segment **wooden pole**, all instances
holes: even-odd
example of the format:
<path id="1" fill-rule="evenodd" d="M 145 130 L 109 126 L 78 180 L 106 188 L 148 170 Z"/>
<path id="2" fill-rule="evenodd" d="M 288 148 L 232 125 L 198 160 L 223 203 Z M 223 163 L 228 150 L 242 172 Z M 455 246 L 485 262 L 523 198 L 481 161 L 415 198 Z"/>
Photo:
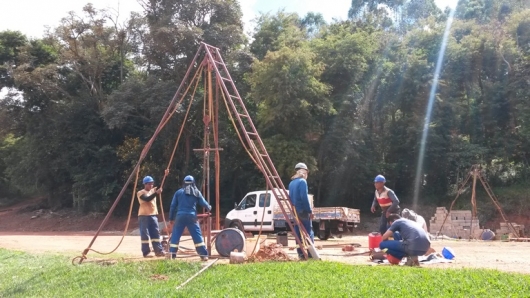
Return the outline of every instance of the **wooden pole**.
<path id="1" fill-rule="evenodd" d="M 472 209 L 472 219 L 476 219 L 477 217 L 476 198 L 476 186 L 477 174 L 478 170 L 476 166 L 474 166 L 473 169 L 473 178 L 472 195 L 471 199 Z"/>
<path id="2" fill-rule="evenodd" d="M 183 283 L 177 287 L 175 288 L 178 290 L 180 289 L 200 274 L 210 267 L 220 259 L 215 259 L 209 264 L 203 268 L 198 272 L 188 279 Z"/>

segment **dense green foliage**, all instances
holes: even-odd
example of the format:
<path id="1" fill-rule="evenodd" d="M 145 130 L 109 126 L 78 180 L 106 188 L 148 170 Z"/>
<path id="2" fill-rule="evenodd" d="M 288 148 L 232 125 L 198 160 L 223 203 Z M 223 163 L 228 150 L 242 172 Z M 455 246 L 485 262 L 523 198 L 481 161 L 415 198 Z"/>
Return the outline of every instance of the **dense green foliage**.
<path id="1" fill-rule="evenodd" d="M 192 262 L 168 261 L 164 260 L 140 262 L 119 262 L 113 265 L 108 265 L 104 262 L 96 263 L 85 263 L 80 266 L 72 266 L 67 258 L 62 256 L 40 255 L 32 255 L 0 249 L 0 267 L 3 273 L 0 277 L 0 294 L 4 297 L 94 297 L 157 297 L 161 296 L 182 297 L 291 297 L 295 296 L 328 297 L 379 297 L 391 295 L 397 297 L 445 297 L 449 296 L 484 297 L 524 297 L 529 290 L 530 280 L 529 275 L 502 273 L 498 271 L 474 269 L 456 270 L 382 266 L 355 266 L 331 262 L 276 262 L 235 265 L 214 265 L 182 288 L 177 291 L 176 287 L 200 270 L 200 264 Z M 384 286 L 381 281 L 381 276 L 385 277 Z"/>
<path id="2" fill-rule="evenodd" d="M 283 11 L 261 15 L 250 38 L 243 34 L 241 8 L 236 0 L 172 1 L 145 1 L 144 11 L 121 23 L 109 12 L 86 5 L 83 15 L 69 14 L 42 39 L 29 40 L 20 32 L 0 31 L 0 87 L 10 91 L 0 102 L 0 197 L 24 194 L 45 195 L 51 206 L 72 206 L 82 211 L 106 210 L 116 197 L 174 94 L 200 42 L 204 41 L 220 48 L 250 113 L 282 177 L 288 182 L 294 164 L 303 160 L 310 168 L 309 186 L 318 206 L 335 205 L 364 208 L 370 204 L 373 176 L 383 173 L 405 204 L 411 203 L 427 102 L 449 12 L 438 9 L 432 0 L 389 1 L 377 0 L 353 0 L 348 19 L 327 24 L 317 12 L 303 17 Z M 447 198 L 453 195 L 472 164 L 481 164 L 491 184 L 496 187 L 525 184 L 529 176 L 530 131 L 530 7 L 525 0 L 462 0 L 457 8 L 444 59 L 428 134 L 420 197 L 422 203 L 447 204 Z M 240 145 L 227 116 L 220 123 L 222 209 L 226 210 L 247 191 L 264 187 L 263 179 Z M 201 181 L 202 159 L 193 149 L 202 147 L 202 103 L 197 101 L 191 113 L 165 189 L 169 197 L 185 174 L 193 174 Z M 161 180 L 185 111 L 179 111 L 156 141 L 141 168 L 141 176 L 149 174 Z M 200 86 L 196 97 L 201 98 L 203 91 Z"/>

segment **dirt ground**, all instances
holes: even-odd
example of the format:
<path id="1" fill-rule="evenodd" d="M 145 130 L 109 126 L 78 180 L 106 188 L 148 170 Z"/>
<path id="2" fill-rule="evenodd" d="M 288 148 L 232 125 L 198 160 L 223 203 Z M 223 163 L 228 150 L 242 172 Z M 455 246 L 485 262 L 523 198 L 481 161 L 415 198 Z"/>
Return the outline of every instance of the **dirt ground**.
<path id="1" fill-rule="evenodd" d="M 51 252 L 69 255 L 73 258 L 80 255 L 93 239 L 95 232 L 103 221 L 105 214 L 94 214 L 82 216 L 69 211 L 52 212 L 41 209 L 31 210 L 32 202 L 13 207 L 0 209 L 0 247 L 9 249 L 25 251 L 33 253 Z M 454 263 L 422 265 L 426 268 L 485 268 L 511 272 L 530 274 L 530 259 L 525 257 L 530 249 L 530 242 L 471 241 L 463 240 L 432 240 L 432 247 L 439 252 L 446 246 L 450 247 L 454 250 L 456 257 Z M 368 236 L 346 236 L 325 241 L 316 240 L 315 244 L 322 259 L 342 262 L 352 264 L 371 265 L 367 255 L 353 255 L 367 251 Z M 116 218 L 112 217 L 92 246 L 93 249 L 103 252 L 111 251 L 119 243 L 127 218 Z M 106 258 L 144 260 L 141 255 L 139 237 L 127 235 L 117 250 Z M 181 256 L 186 260 L 198 260 L 193 250 L 188 251 L 183 250 Z M 101 255 L 92 251 L 88 253 L 86 262 L 102 259 Z M 181 246 L 193 248 L 193 244 L 188 236 L 184 236 L 181 242 Z M 353 251 L 341 251 L 346 244 L 361 244 Z M 129 227 L 129 231 L 137 228 L 136 218 L 133 216 Z M 288 255 L 295 259 L 296 251 L 284 248 Z M 276 243 L 274 236 L 269 236 L 265 244 Z M 289 239 L 289 247 L 295 247 L 294 239 Z M 213 248 L 211 257 L 216 257 L 217 253 Z M 221 262 L 227 263 L 228 259 Z M 212 242 L 212 248 L 216 247 Z"/>

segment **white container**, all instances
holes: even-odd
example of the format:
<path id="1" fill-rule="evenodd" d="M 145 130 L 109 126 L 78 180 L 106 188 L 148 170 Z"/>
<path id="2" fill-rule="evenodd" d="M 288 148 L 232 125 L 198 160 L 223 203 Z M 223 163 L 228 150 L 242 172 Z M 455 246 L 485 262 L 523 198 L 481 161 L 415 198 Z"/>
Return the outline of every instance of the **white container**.
<path id="1" fill-rule="evenodd" d="M 249 257 L 258 252 L 260 248 L 265 246 L 266 244 L 267 236 L 265 235 L 261 235 L 260 237 L 256 236 L 252 238 L 248 238 L 246 239 L 245 248 L 246 255 Z M 258 245 L 256 245 L 256 242 L 258 242 Z"/>

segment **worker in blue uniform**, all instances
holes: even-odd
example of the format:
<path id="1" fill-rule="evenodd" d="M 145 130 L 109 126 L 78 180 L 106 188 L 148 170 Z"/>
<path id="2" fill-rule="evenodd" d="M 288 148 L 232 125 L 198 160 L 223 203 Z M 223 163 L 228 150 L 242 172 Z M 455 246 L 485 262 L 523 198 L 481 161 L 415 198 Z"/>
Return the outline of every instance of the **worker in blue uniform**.
<path id="1" fill-rule="evenodd" d="M 196 186 L 193 176 L 188 175 L 184 179 L 184 186 L 174 194 L 170 208 L 169 218 L 171 227 L 173 225 L 172 235 L 170 241 L 170 250 L 171 258 L 175 258 L 179 247 L 179 242 L 185 228 L 187 228 L 193 240 L 197 252 L 203 261 L 208 261 L 208 254 L 202 235 L 197 216 L 197 204 L 211 211 L 211 207 L 206 201 L 201 193 Z"/>
<path id="2" fill-rule="evenodd" d="M 295 209 L 299 220 L 309 235 L 312 243 L 314 243 L 314 234 L 312 226 L 312 219 L 313 217 L 311 205 L 309 201 L 307 179 L 308 169 L 305 163 L 298 163 L 295 167 L 296 174 L 290 178 L 292 179 L 289 185 L 289 195 L 291 202 Z M 295 225 L 295 232 L 301 241 L 302 241 L 299 225 Z M 304 258 L 303 251 L 299 248 L 297 248 L 298 255 L 300 259 Z"/>

